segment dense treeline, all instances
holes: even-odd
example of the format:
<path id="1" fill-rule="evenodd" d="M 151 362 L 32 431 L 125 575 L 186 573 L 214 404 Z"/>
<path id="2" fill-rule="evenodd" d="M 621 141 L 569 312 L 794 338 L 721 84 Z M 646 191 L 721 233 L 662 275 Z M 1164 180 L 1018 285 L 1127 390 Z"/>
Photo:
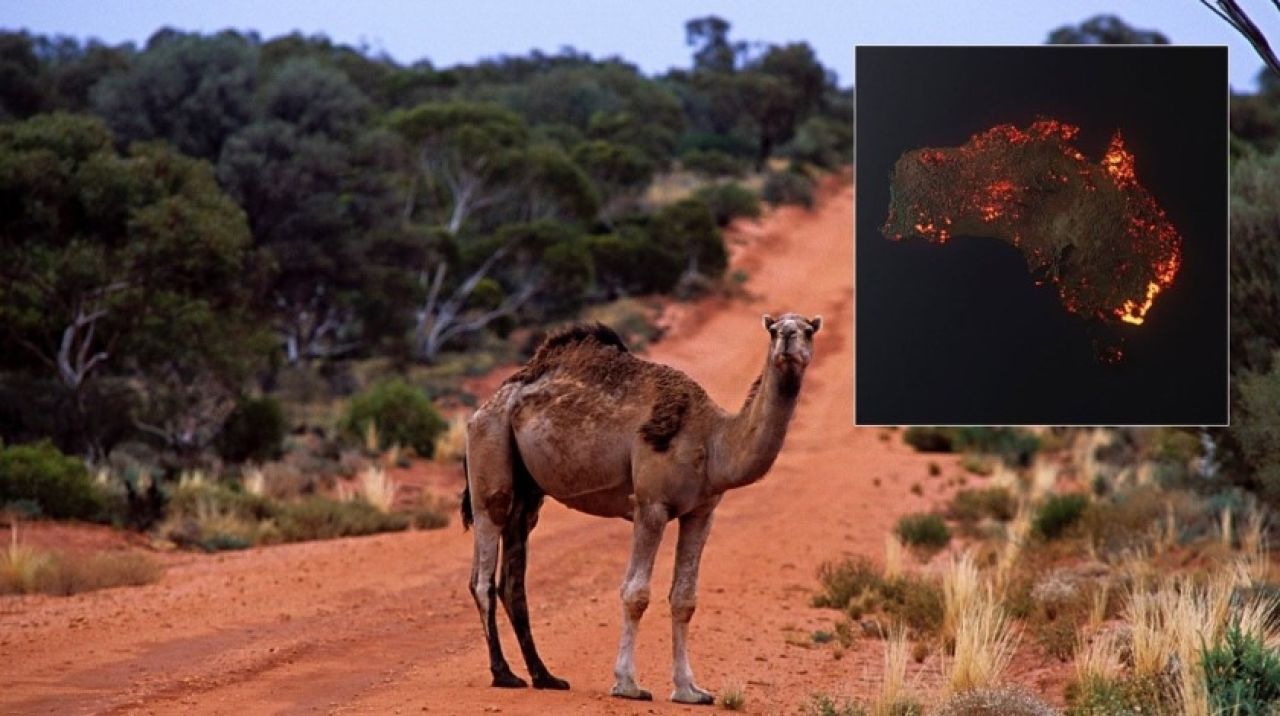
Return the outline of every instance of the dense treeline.
<path id="1" fill-rule="evenodd" d="M 755 198 L 731 180 L 763 172 L 765 189 L 801 185 L 800 202 L 809 171 L 840 166 L 851 157 L 852 91 L 841 90 L 807 45 L 766 46 L 730 41 L 728 22 L 710 16 L 687 23 L 693 66 L 651 78 L 620 59 L 599 60 L 568 50 L 438 69 L 426 60 L 406 65 L 315 36 L 261 37 L 229 31 L 207 36 L 162 29 L 140 47 L 11 32 L 0 34 L 0 425 L 6 443 L 50 437 L 65 451 L 101 459 L 123 441 L 142 441 L 190 461 L 209 451 L 249 395 L 271 387 L 279 370 L 301 366 L 311 369 L 380 356 L 406 364 L 435 362 L 443 351 L 465 351 L 486 336 L 571 317 L 585 305 L 639 293 L 689 293 L 716 281 L 728 263 L 719 227 L 735 213 L 752 213 Z M 654 179 L 681 167 L 709 178 L 709 190 L 673 202 L 645 199 Z"/>

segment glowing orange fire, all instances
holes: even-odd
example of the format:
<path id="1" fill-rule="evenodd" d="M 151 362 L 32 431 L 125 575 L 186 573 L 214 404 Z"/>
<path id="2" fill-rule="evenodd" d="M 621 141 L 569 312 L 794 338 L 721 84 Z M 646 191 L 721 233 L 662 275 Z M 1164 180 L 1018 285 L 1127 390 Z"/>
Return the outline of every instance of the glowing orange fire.
<path id="1" fill-rule="evenodd" d="M 1173 283 L 1181 264 L 1181 237 L 1153 196 L 1137 181 L 1135 159 L 1117 130 L 1099 162 L 1092 163 L 1072 144 L 1080 129 L 1054 119 L 1040 119 L 1023 129 L 1005 123 L 974 135 L 960 147 L 920 149 L 903 155 L 895 167 L 890 211 L 883 232 L 895 241 L 912 234 L 942 244 L 956 234 L 998 237 L 1021 249 L 1038 282 L 1052 282 L 1066 311 L 1141 326 L 1158 295 Z"/>

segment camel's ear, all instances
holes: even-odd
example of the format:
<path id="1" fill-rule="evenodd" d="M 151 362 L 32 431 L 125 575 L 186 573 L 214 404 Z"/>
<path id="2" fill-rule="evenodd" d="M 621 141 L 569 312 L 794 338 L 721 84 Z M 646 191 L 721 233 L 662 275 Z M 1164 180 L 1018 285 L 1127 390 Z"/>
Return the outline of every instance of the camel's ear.
<path id="1" fill-rule="evenodd" d="M 821 315 L 817 315 L 809 319 L 809 323 L 814 333 L 818 332 L 820 330 L 823 320 Z"/>
<path id="2" fill-rule="evenodd" d="M 767 331 L 772 331 L 776 321 L 770 314 L 763 314 L 762 319 L 762 323 L 764 327 Z"/>

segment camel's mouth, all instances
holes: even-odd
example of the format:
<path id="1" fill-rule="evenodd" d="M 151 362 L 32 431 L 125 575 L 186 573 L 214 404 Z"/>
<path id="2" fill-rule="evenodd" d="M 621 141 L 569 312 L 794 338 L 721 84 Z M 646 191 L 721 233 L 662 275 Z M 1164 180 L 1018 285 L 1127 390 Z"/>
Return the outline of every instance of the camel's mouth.
<path id="1" fill-rule="evenodd" d="M 790 353 L 780 353 L 774 356 L 774 364 L 777 369 L 802 369 L 806 368 L 810 361 L 809 356 L 800 354 Z"/>

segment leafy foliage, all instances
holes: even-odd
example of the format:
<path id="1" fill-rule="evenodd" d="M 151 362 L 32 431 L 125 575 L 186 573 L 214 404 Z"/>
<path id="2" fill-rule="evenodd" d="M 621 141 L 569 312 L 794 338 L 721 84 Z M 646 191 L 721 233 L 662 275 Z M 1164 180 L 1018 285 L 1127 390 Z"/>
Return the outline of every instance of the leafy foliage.
<path id="1" fill-rule="evenodd" d="M 1078 522 L 1089 505 L 1088 499 L 1084 494 L 1072 493 L 1070 494 L 1055 494 L 1048 497 L 1037 509 L 1032 520 L 1032 526 L 1035 532 L 1047 539 L 1056 539 Z"/>
<path id="2" fill-rule="evenodd" d="M 950 542 L 951 536 L 950 530 L 942 516 L 930 513 L 918 513 L 902 516 L 895 527 L 895 533 L 907 545 L 933 550 L 944 548 Z"/>
<path id="3" fill-rule="evenodd" d="M 814 182 L 807 175 L 792 171 L 770 172 L 766 177 L 762 192 L 763 199 L 773 205 L 793 204 L 811 208 L 814 203 Z"/>
<path id="4" fill-rule="evenodd" d="M 93 520 L 101 519 L 106 499 L 80 460 L 62 453 L 48 441 L 38 443 L 0 447 L 0 506 L 17 501 L 27 501 L 38 506 L 40 514 L 53 518 Z"/>
<path id="5" fill-rule="evenodd" d="M 1267 646 L 1255 635 L 1244 633 L 1237 624 L 1228 627 L 1223 643 L 1206 649 L 1202 653 L 1202 662 L 1210 704 L 1214 712 L 1253 715 L 1271 714 L 1280 703 L 1280 652 Z"/>
<path id="6" fill-rule="evenodd" d="M 342 429 L 348 436 L 362 441 L 372 428 L 376 431 L 380 449 L 387 449 L 395 445 L 410 447 L 423 457 L 432 457 L 436 438 L 448 428 L 447 422 L 441 417 L 425 394 L 419 389 L 400 379 L 390 379 L 375 384 L 366 391 L 352 398 L 342 419 Z"/>
<path id="7" fill-rule="evenodd" d="M 228 417 L 218 438 L 219 453 L 227 460 L 233 462 L 255 461 L 262 462 L 279 456 L 287 428 L 283 406 L 277 400 L 269 397 L 243 399 Z"/>

